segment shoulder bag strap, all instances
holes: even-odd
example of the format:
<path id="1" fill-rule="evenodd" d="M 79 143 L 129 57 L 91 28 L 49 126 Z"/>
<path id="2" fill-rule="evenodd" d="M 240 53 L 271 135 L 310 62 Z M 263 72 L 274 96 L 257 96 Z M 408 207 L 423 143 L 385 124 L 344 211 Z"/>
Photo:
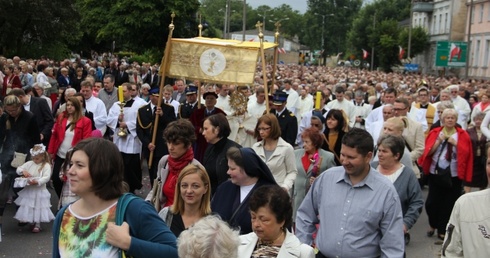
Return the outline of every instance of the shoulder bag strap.
<path id="1" fill-rule="evenodd" d="M 440 153 L 439 153 L 436 164 L 436 169 L 438 166 L 439 160 L 442 154 L 442 152 L 445 147 L 447 143 L 447 140 L 445 140 L 442 144 Z"/>

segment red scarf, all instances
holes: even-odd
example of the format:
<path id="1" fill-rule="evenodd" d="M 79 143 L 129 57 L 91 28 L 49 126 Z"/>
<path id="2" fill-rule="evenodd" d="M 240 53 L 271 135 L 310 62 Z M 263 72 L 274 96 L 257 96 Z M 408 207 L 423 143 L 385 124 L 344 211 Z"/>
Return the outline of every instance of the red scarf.
<path id="1" fill-rule="evenodd" d="M 168 167 L 169 172 L 166 181 L 165 181 L 162 189 L 163 193 L 167 198 L 167 201 L 164 206 L 166 207 L 172 205 L 174 201 L 174 197 L 178 176 L 184 167 L 188 165 L 193 161 L 194 157 L 193 149 L 189 148 L 187 152 L 183 155 L 177 159 L 172 158 L 169 154 L 168 159 Z"/>

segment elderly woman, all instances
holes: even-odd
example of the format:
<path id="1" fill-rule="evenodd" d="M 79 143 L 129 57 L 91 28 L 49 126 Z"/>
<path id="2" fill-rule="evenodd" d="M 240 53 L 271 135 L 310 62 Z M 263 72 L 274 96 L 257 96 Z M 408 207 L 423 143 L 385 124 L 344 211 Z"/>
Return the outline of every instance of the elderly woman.
<path id="1" fill-rule="evenodd" d="M 73 150 L 68 176 L 72 192 L 80 197 L 80 199 L 60 210 L 57 215 L 53 228 L 53 257 L 94 257 L 119 257 L 122 250 L 127 256 L 138 257 L 177 257 L 176 238 L 160 218 L 153 207 L 148 203 L 133 195 L 124 193 L 128 191 L 128 186 L 124 181 L 124 167 L 122 158 L 116 145 L 109 141 L 99 138 L 89 138 L 78 143 Z"/>
<path id="2" fill-rule="evenodd" d="M 488 179 L 485 171 L 486 163 L 487 158 L 485 154 L 486 149 L 487 137 L 482 134 L 481 126 L 483 118 L 485 117 L 485 113 L 477 113 L 472 119 L 474 126 L 468 129 L 467 132 L 469 134 L 472 144 L 473 152 L 474 156 L 473 163 L 473 173 L 471 182 L 463 182 L 465 193 L 471 192 L 471 188 L 474 187 L 478 188 L 482 190 L 488 187 Z"/>
<path id="3" fill-rule="evenodd" d="M 407 245 L 410 240 L 409 230 L 416 222 L 421 212 L 423 205 L 423 199 L 421 190 L 417 179 L 413 171 L 401 163 L 400 160 L 406 148 L 404 139 L 400 136 L 386 134 L 381 136 L 377 143 L 378 149 L 377 153 L 379 160 L 379 164 L 376 169 L 394 184 L 396 190 L 400 198 L 403 218 L 403 229 L 405 236 L 405 242 Z"/>
<path id="4" fill-rule="evenodd" d="M 473 152 L 471 140 L 467 132 L 455 125 L 458 118 L 458 112 L 454 109 L 445 109 L 441 116 L 442 126 L 431 130 L 426 139 L 425 145 L 427 147 L 418 162 L 422 165 L 424 173 L 428 176 L 428 180 L 429 190 L 426 202 L 426 209 L 429 220 L 430 227 L 427 233 L 428 236 L 432 236 L 437 228 L 438 238 L 443 240 L 446 232 L 446 226 L 450 216 L 451 211 L 455 202 L 461 194 L 461 185 L 462 181 L 471 182 L 473 169 Z"/>
<path id="5" fill-rule="evenodd" d="M 277 183 L 278 184 L 288 191 L 290 191 L 293 186 L 297 173 L 297 169 L 294 160 L 294 149 L 291 145 L 281 138 L 281 131 L 279 123 L 276 116 L 273 114 L 265 114 L 258 120 L 254 134 L 255 139 L 259 137 L 263 140 L 254 144 L 252 148 L 257 154 L 266 164 L 270 169 Z"/>
<path id="6" fill-rule="evenodd" d="M 323 134 L 315 127 L 305 128 L 301 135 L 303 143 L 303 149 L 298 149 L 294 151 L 295 155 L 295 162 L 297 166 L 298 173 L 294 185 L 293 198 L 293 218 L 296 218 L 296 210 L 300 205 L 314 180 L 321 173 L 329 168 L 336 166 L 334 159 L 334 155 L 330 152 L 321 149 L 323 142 Z M 314 121 L 312 116 L 312 123 Z"/>
<path id="7" fill-rule="evenodd" d="M 471 121 L 474 121 L 475 116 L 479 113 L 484 113 L 484 114 L 488 113 L 489 110 L 490 112 L 490 89 L 485 92 L 486 93 L 481 94 L 481 101 L 475 105 L 472 111 L 471 116 Z"/>
<path id="8" fill-rule="evenodd" d="M 392 135 L 402 137 L 403 132 L 406 126 L 406 118 L 392 117 L 385 121 L 383 125 L 382 135 Z M 400 161 L 404 166 L 413 171 L 413 163 L 410 156 L 410 152 L 406 146 L 405 149 L 400 160 Z M 375 168 L 378 166 L 379 162 L 377 152 L 377 146 L 373 155 L 373 158 L 371 162 L 371 166 Z"/>
<path id="9" fill-rule="evenodd" d="M 199 220 L 211 213 L 210 201 L 211 191 L 209 178 L 203 166 L 190 164 L 185 167 L 181 172 L 178 177 L 175 190 L 175 200 L 172 206 L 166 207 L 159 212 L 160 217 L 164 220 L 176 237 L 178 237 L 182 232 L 190 227 Z"/>
<path id="10" fill-rule="evenodd" d="M 239 232 L 230 228 L 227 223 L 223 221 L 217 216 L 207 216 L 197 222 L 190 228 L 182 233 L 178 240 L 178 249 L 179 257 L 184 258 L 213 258 L 217 257 L 236 258 L 238 257 L 238 247 L 240 243 Z"/>
<path id="11" fill-rule="evenodd" d="M 291 227 L 292 219 L 292 208 L 289 195 L 277 185 L 266 185 L 259 188 L 251 195 L 249 203 L 251 218 L 253 232 L 240 237 L 241 241 L 239 248 L 239 258 L 260 257 L 271 257 L 284 258 L 288 257 L 309 258 L 314 258 L 315 254 L 312 247 L 301 243 L 297 237 L 287 229 Z"/>
<path id="12" fill-rule="evenodd" d="M 148 102 L 149 100 L 150 94 L 150 90 L 151 88 L 149 84 L 148 83 L 144 83 L 141 87 L 141 88 L 140 92 L 141 91 L 139 96 L 145 101 Z"/>
<path id="13" fill-rule="evenodd" d="M 211 205 L 212 211 L 220 215 L 222 219 L 226 221 L 233 227 L 240 227 L 240 234 L 246 234 L 252 232 L 250 213 L 248 209 L 250 196 L 254 190 L 263 185 L 276 184 L 273 175 L 267 166 L 257 154 L 251 148 L 240 148 L 232 147 L 227 151 L 228 165 L 228 174 L 231 178 L 219 186 L 212 200 Z"/>
<path id="14" fill-rule="evenodd" d="M 188 120 L 181 119 L 170 123 L 164 131 L 164 138 L 167 144 L 169 154 L 162 157 L 158 164 L 157 176 L 161 181 L 163 186 L 160 196 L 158 196 L 162 207 L 171 206 L 174 202 L 176 183 L 180 173 L 188 164 L 201 165 L 194 157 L 192 146 L 192 144 L 196 139 L 193 126 Z M 152 200 L 153 196 L 153 191 L 150 191 L 146 198 L 147 201 Z"/>
<path id="15" fill-rule="evenodd" d="M 228 180 L 227 169 L 228 171 L 228 161 L 226 157 L 226 153 L 230 147 L 236 147 L 240 148 L 241 146 L 228 138 L 231 131 L 228 121 L 224 114 L 216 114 L 207 117 L 204 121 L 202 130 L 202 134 L 207 142 L 208 145 L 204 154 L 203 163 L 209 176 L 211 183 L 211 193 L 214 194 L 218 186 L 222 183 Z"/>

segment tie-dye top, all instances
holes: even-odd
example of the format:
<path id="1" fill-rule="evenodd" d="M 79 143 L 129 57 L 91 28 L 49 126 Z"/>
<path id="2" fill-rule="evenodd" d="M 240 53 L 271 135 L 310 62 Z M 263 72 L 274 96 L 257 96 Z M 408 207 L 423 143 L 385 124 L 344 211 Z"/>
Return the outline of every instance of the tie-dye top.
<path id="1" fill-rule="evenodd" d="M 106 233 L 108 222 L 114 222 L 116 213 L 117 202 L 106 209 L 90 217 L 80 217 L 73 212 L 70 205 L 63 215 L 59 238 L 59 249 L 61 257 L 80 258 L 78 257 L 107 258 L 118 258 L 118 248 L 111 245 L 106 242 Z"/>

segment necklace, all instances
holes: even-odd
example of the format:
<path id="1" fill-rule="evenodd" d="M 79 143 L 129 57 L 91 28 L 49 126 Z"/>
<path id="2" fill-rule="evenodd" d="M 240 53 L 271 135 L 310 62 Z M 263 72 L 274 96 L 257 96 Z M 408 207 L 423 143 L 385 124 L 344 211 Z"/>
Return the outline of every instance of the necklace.
<path id="1" fill-rule="evenodd" d="M 285 236 L 285 231 L 281 230 L 281 232 L 277 238 L 272 241 L 265 241 L 261 239 L 259 239 L 258 244 L 261 245 L 277 246 L 281 246 L 282 244 L 283 243 L 279 244 L 275 244 L 284 234 Z"/>

